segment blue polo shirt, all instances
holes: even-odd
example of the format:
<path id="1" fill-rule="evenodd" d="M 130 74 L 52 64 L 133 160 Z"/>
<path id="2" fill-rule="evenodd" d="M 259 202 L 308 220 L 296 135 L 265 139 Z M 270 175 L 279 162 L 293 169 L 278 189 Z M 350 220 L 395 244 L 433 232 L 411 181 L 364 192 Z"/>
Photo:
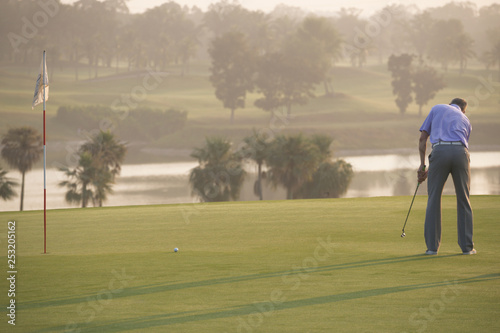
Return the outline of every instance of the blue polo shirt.
<path id="1" fill-rule="evenodd" d="M 468 148 L 468 143 L 471 131 L 471 125 L 469 120 L 461 110 L 459 106 L 454 104 L 450 105 L 442 104 L 438 104 L 433 107 L 421 127 L 419 131 L 425 131 L 430 134 L 430 142 L 433 144 L 442 141 L 459 141 L 463 143 L 466 148 Z"/>

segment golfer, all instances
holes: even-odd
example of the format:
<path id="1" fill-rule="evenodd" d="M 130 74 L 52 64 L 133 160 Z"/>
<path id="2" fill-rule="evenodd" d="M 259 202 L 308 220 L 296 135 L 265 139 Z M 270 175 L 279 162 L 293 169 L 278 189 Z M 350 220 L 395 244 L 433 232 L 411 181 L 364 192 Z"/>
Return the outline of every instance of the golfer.
<path id="1" fill-rule="evenodd" d="M 469 198 L 470 184 L 470 156 L 468 150 L 468 143 L 471 131 L 471 124 L 465 113 L 468 104 L 464 99 L 454 98 L 449 105 L 441 104 L 434 106 L 431 110 L 420 129 L 419 151 L 421 164 L 418 170 L 418 181 L 423 182 L 428 178 L 428 201 L 425 220 L 424 233 L 427 249 L 426 254 L 437 255 L 441 240 L 441 198 L 444 185 L 450 173 L 454 182 L 457 204 L 457 224 L 458 242 L 463 254 L 475 254 L 473 239 L 473 214 Z M 432 151 L 429 157 L 429 168 L 425 172 L 425 156 L 428 137 L 432 145 Z"/>

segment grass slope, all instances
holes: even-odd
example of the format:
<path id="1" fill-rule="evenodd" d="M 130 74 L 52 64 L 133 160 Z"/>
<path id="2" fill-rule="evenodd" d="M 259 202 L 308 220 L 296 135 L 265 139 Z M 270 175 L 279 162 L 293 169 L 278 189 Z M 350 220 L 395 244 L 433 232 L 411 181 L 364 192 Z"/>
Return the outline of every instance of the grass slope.
<path id="1" fill-rule="evenodd" d="M 426 197 L 420 195 L 415 201 L 406 229 L 407 237 L 400 239 L 401 228 L 410 203 L 411 197 L 249 202 L 58 210 L 48 211 L 48 254 L 43 255 L 42 212 L 0 213 L 4 228 L 1 242 L 5 248 L 6 222 L 15 218 L 17 241 L 17 326 L 10 327 L 5 316 L 0 325 L 1 332 L 341 332 L 498 332 L 500 269 L 498 258 L 500 252 L 498 219 L 500 208 L 498 196 L 472 197 L 475 219 L 475 242 L 478 254 L 474 256 L 462 256 L 456 242 L 455 197 L 443 197 L 443 243 L 438 256 L 424 256 L 423 225 Z M 0 286 L 5 314 L 7 282 L 2 278 Z"/>

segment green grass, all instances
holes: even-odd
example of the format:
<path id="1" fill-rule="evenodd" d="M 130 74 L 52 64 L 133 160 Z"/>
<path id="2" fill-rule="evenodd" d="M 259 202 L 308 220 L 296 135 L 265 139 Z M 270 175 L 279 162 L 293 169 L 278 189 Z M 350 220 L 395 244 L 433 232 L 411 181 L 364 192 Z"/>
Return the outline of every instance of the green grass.
<path id="1" fill-rule="evenodd" d="M 16 285 L 17 315 L 15 328 L 8 326 L 5 314 L 7 284 L 5 278 L 1 280 L 3 319 L 0 325 L 1 332 L 356 332 L 495 332 L 499 330 L 500 267 L 498 263 L 500 229 L 497 222 L 500 215 L 499 196 L 479 196 L 471 198 L 475 216 L 475 244 L 479 254 L 463 257 L 456 242 L 455 197 L 443 197 L 443 242 L 438 256 L 424 256 L 423 225 L 426 197 L 420 195 L 415 200 L 406 230 L 406 239 L 399 238 L 411 197 L 249 202 L 55 210 L 48 212 L 48 254 L 43 254 L 43 215 L 40 211 L 0 213 L 3 227 L 1 244 L 6 254 L 6 221 L 16 219 L 17 280 Z"/>

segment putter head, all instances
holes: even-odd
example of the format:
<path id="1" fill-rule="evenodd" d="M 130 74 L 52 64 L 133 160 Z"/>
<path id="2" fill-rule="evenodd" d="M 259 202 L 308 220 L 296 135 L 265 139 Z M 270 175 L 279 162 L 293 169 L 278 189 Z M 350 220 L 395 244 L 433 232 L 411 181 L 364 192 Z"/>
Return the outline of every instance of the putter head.
<path id="1" fill-rule="evenodd" d="M 401 236 L 403 239 L 406 235 L 404 231 L 401 235 Z"/>

